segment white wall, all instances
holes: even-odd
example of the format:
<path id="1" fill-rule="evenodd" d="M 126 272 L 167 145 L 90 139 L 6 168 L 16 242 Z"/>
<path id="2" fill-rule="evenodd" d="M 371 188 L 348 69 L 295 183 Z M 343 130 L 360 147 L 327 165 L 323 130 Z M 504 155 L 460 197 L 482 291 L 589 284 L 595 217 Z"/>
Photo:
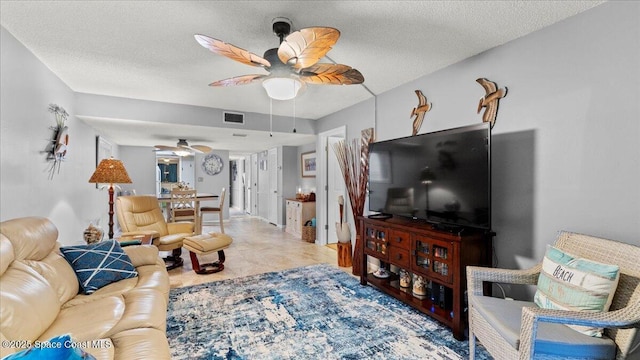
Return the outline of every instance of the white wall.
<path id="1" fill-rule="evenodd" d="M 4 28 L 0 28 L 0 140 L 1 144 L 0 159 L 0 217 L 2 221 L 25 216 L 40 216 L 50 218 L 59 229 L 59 240 L 64 244 L 83 243 L 83 231 L 93 219 L 102 218 L 101 225 L 107 230 L 108 195 L 106 191 L 97 190 L 94 184 L 87 183 L 95 168 L 95 136 L 99 134 L 76 118 L 74 93 Z M 54 116 L 46 110 L 51 102 L 63 106 L 70 115 L 67 123 L 70 138 L 67 157 L 51 181 L 47 178 L 50 164 L 42 152 L 52 138 L 50 127 L 55 125 Z M 117 157 L 117 147 L 113 153 Z"/>
<path id="2" fill-rule="evenodd" d="M 408 115 L 418 102 L 414 90 L 420 89 L 434 106 L 426 116 L 420 133 L 481 122 L 481 115 L 476 114 L 477 102 L 485 92 L 475 79 L 485 77 L 509 88 L 508 95 L 501 102 L 492 140 L 492 203 L 493 227 L 497 234 L 494 243 L 499 267 L 524 268 L 542 259 L 547 244 L 552 243 L 558 230 L 575 231 L 640 245 L 640 34 L 640 2 L 608 2 L 571 18 L 423 77 L 378 96 L 376 110 L 365 111 L 362 104 L 331 115 L 319 123 L 318 130 L 323 131 L 341 123 L 348 124 L 348 138 L 354 137 L 353 124 L 365 129 L 373 121 L 371 112 L 378 111 L 376 134 L 378 141 L 411 135 L 412 120 Z M 514 289 L 506 289 L 520 297 L 529 296 Z M 366 114 L 368 120 L 364 120 L 357 114 Z"/>

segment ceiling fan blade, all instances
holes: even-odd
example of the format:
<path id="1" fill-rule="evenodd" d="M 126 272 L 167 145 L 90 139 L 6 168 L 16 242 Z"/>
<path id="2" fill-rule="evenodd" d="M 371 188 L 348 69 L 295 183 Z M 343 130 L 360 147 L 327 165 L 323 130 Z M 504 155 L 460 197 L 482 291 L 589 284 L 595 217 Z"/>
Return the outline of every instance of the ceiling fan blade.
<path id="1" fill-rule="evenodd" d="M 154 145 L 154 151 L 168 151 L 173 152 L 182 150 L 181 147 L 170 146 L 162 145 Z"/>
<path id="2" fill-rule="evenodd" d="M 302 69 L 300 73 L 300 79 L 306 83 L 317 84 L 325 84 L 344 85 L 359 84 L 364 82 L 364 77 L 359 71 L 349 66 L 340 64 L 328 64 L 322 63 L 320 64 L 316 64 L 310 67 Z"/>
<path id="3" fill-rule="evenodd" d="M 288 35 L 280 45 L 278 52 L 278 56 L 283 63 L 289 64 L 296 70 L 307 68 L 315 64 L 329 51 L 339 38 L 340 34 L 339 30 L 327 27 L 312 27 L 302 29 Z"/>
<path id="4" fill-rule="evenodd" d="M 202 46 L 217 54 L 221 55 L 245 64 L 253 66 L 269 67 L 271 66 L 270 62 L 260 56 L 235 46 L 213 38 L 204 35 L 196 34 L 194 36 L 197 42 Z"/>
<path id="5" fill-rule="evenodd" d="M 204 145 L 191 145 L 190 147 L 196 151 L 196 152 L 203 153 L 207 153 L 212 151 L 213 150 L 211 147 Z"/>
<path id="6" fill-rule="evenodd" d="M 243 85 L 251 83 L 255 81 L 263 78 L 268 75 L 252 74 L 250 75 L 246 75 L 225 79 L 213 82 L 208 86 L 228 86 Z"/>

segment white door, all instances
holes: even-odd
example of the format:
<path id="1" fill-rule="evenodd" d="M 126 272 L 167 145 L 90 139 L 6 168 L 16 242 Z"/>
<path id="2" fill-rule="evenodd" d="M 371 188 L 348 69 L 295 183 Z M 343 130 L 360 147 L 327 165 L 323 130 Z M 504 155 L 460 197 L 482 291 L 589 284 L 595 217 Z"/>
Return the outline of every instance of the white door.
<path id="1" fill-rule="evenodd" d="M 317 170 L 318 170 L 316 180 L 318 189 L 321 195 L 316 197 L 317 201 L 317 244 L 327 244 L 329 231 L 335 233 L 335 221 L 331 224 L 328 219 L 329 212 L 333 212 L 334 219 L 338 219 L 337 197 L 333 190 L 329 190 L 328 175 L 328 150 L 324 150 L 328 143 L 328 138 L 332 137 L 341 138 L 346 138 L 346 126 L 343 126 L 318 134 L 319 139 L 316 150 L 318 154 L 323 154 L 318 157 Z M 329 197 L 333 201 L 331 205 L 329 203 Z M 345 203 L 348 203 L 346 196 L 345 197 Z"/>
<path id="2" fill-rule="evenodd" d="M 277 215 L 278 209 L 278 158 L 277 149 L 275 148 L 269 150 L 268 153 L 269 193 L 268 197 L 269 201 L 268 208 L 268 221 L 276 226 L 278 223 L 278 217 Z"/>
<path id="3" fill-rule="evenodd" d="M 327 212 L 327 221 L 328 225 L 327 238 L 327 243 L 337 243 L 336 227 L 336 223 L 340 222 L 340 218 L 338 197 L 343 195 L 344 203 L 344 212 L 343 221 L 349 219 L 346 215 L 350 208 L 348 196 L 346 194 L 345 184 L 333 146 L 335 144 L 344 139 L 343 137 L 327 137 Z"/>

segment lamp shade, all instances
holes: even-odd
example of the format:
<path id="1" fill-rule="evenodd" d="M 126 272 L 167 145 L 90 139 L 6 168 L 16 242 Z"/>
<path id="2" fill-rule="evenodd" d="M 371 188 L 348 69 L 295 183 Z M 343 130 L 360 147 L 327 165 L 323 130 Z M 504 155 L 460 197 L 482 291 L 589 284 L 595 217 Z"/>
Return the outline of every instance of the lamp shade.
<path id="1" fill-rule="evenodd" d="M 436 178 L 436 175 L 432 172 L 428 166 L 421 171 L 420 178 L 420 180 L 422 184 L 429 184 L 433 182 Z"/>
<path id="2" fill-rule="evenodd" d="M 276 100 L 289 100 L 295 98 L 298 92 L 302 86 L 302 82 L 297 79 L 289 77 L 273 77 L 263 81 L 262 84 L 266 91 L 269 97 Z"/>
<path id="3" fill-rule="evenodd" d="M 132 183 L 132 182 L 122 162 L 122 161 L 114 159 L 112 158 L 101 160 L 95 171 L 89 180 L 89 183 L 108 183 L 112 184 L 117 183 Z"/>

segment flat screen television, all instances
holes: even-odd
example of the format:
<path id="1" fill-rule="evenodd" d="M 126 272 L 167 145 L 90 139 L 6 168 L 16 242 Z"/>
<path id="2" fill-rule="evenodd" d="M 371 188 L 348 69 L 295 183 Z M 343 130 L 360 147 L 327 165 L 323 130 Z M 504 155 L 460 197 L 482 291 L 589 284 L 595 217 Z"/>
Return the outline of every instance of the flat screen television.
<path id="1" fill-rule="evenodd" d="M 459 227 L 467 227 L 491 230 L 491 155 L 490 150 L 491 136 L 489 123 L 479 124 L 373 143 L 369 147 L 369 210 L 384 215 L 392 215 L 424 220 L 435 225 L 454 228 Z"/>

